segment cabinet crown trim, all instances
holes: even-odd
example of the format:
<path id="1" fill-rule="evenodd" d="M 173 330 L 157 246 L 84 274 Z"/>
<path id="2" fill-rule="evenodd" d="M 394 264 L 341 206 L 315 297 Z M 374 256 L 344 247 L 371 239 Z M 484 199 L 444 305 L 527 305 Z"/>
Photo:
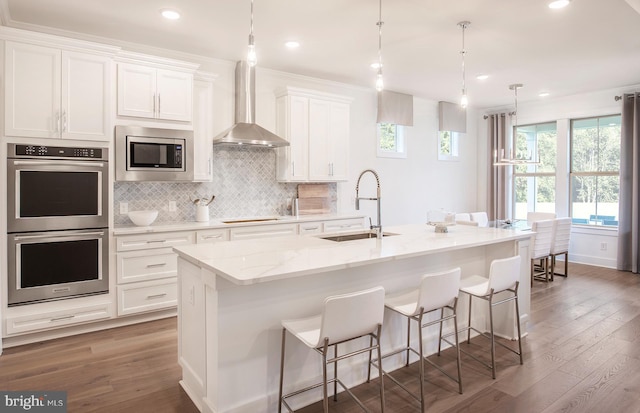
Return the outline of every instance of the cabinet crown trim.
<path id="1" fill-rule="evenodd" d="M 140 53 L 121 50 L 113 59 L 118 63 L 128 63 L 140 65 L 144 65 L 156 68 L 195 73 L 200 64 L 150 55 Z"/>
<path id="2" fill-rule="evenodd" d="M 13 28 L 0 26 L 0 38 L 1 40 L 32 44 L 36 45 L 86 53 L 92 53 L 113 56 L 121 50 L 121 47 L 103 44 L 54 35 Z"/>
<path id="3" fill-rule="evenodd" d="M 335 94 L 313 90 L 287 86 L 285 87 L 281 87 L 275 90 L 275 94 L 276 98 L 290 95 L 297 96 L 327 100 L 345 103 L 350 104 L 354 99 L 354 98 L 347 96 Z"/>

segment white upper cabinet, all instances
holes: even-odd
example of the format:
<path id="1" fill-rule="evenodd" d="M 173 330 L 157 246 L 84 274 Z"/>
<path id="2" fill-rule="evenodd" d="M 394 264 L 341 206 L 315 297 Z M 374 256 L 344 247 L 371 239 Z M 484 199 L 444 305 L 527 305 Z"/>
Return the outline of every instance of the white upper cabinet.
<path id="1" fill-rule="evenodd" d="M 48 138 L 55 138 L 108 141 L 111 135 L 110 131 L 109 100 L 111 59 L 106 56 L 67 51 L 49 47 L 6 41 L 5 72 L 6 76 L 5 91 L 5 136 Z"/>
<path id="2" fill-rule="evenodd" d="M 213 85 L 212 81 L 202 80 L 195 80 L 193 94 L 193 122 L 194 144 L 194 181 L 212 181 L 213 129 Z"/>
<path id="3" fill-rule="evenodd" d="M 276 125 L 277 133 L 290 142 L 290 147 L 278 148 L 277 177 L 278 181 L 303 182 L 340 181 L 348 179 L 348 159 L 350 120 L 349 115 L 351 98 L 296 88 L 287 88 L 277 92 L 277 120 Z"/>
<path id="4" fill-rule="evenodd" d="M 192 73 L 153 68 L 148 66 L 125 63 L 119 63 L 118 68 L 118 87 L 117 112 L 119 116 L 129 116 L 156 119 L 192 122 L 193 77 Z"/>
<path id="5" fill-rule="evenodd" d="M 278 98 L 276 104 L 277 108 L 276 133 L 289 141 L 290 146 L 277 149 L 277 179 L 281 181 L 288 181 L 292 182 L 296 181 L 303 182 L 308 180 L 309 140 L 309 99 L 306 97 L 286 95 Z"/>

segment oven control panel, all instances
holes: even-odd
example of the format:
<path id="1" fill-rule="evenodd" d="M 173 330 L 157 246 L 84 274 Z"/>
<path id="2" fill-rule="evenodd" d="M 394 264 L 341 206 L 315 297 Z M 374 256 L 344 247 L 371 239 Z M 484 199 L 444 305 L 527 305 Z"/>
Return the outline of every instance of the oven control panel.
<path id="1" fill-rule="evenodd" d="M 9 154 L 9 157 L 13 156 L 18 157 L 41 157 L 56 158 L 91 159 L 106 160 L 106 149 L 100 148 L 72 147 L 43 146 L 29 145 L 23 145 L 15 144 L 15 154 Z"/>

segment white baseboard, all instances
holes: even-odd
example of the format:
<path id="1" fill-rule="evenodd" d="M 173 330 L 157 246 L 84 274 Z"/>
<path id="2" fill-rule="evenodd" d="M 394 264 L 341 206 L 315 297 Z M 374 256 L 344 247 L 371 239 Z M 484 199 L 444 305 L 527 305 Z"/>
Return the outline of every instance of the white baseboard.
<path id="1" fill-rule="evenodd" d="M 614 269 L 618 268 L 617 267 L 617 260 L 607 258 L 595 257 L 587 255 L 571 254 L 570 257 L 569 262 L 584 264 L 602 267 Z"/>

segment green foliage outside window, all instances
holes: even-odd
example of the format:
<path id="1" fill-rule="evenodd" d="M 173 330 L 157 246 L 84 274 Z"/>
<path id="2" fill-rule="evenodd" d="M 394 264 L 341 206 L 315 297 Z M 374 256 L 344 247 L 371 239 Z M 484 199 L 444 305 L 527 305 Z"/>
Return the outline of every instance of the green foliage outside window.
<path id="1" fill-rule="evenodd" d="M 452 155 L 452 139 L 451 132 L 449 131 L 440 131 L 440 154 L 445 155 Z"/>
<path id="2" fill-rule="evenodd" d="M 396 151 L 397 149 L 396 129 L 397 129 L 395 124 L 386 123 L 378 124 L 379 130 L 379 145 L 380 149 L 387 151 Z"/>

